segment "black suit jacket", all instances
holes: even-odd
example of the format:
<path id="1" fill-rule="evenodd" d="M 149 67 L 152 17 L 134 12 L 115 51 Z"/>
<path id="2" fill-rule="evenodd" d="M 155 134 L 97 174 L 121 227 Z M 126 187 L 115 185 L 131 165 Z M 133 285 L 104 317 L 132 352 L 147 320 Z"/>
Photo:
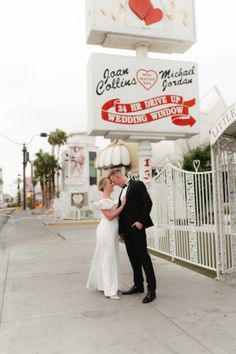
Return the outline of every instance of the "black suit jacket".
<path id="1" fill-rule="evenodd" d="M 149 215 L 152 207 L 152 203 L 151 199 L 143 182 L 139 181 L 130 180 L 127 188 L 126 199 L 126 203 L 124 208 L 119 216 L 119 233 L 123 233 L 131 227 L 134 222 L 138 221 L 143 224 L 143 228 L 147 228 L 154 225 Z M 119 199 L 119 205 L 121 203 Z"/>

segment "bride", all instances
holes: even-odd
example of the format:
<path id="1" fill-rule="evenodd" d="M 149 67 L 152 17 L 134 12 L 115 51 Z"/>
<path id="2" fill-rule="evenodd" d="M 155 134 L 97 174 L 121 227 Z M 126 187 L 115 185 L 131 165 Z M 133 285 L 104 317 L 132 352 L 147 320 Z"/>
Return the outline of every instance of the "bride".
<path id="1" fill-rule="evenodd" d="M 126 201 L 124 197 L 121 206 L 117 209 L 117 204 L 109 197 L 113 190 L 113 185 L 107 177 L 102 177 L 98 184 L 98 189 L 103 192 L 102 198 L 98 203 L 94 203 L 101 211 L 101 219 L 96 231 L 96 247 L 91 265 L 86 288 L 92 287 L 104 292 L 105 297 L 116 300 L 121 298 L 117 295 L 118 289 L 118 253 L 119 249 L 118 232 L 118 216 L 123 209 Z"/>

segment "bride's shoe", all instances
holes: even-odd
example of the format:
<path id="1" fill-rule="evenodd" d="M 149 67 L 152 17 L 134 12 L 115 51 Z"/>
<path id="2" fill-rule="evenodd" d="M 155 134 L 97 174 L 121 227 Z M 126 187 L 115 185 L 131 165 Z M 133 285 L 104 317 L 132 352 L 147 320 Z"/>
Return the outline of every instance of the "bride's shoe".
<path id="1" fill-rule="evenodd" d="M 109 296 L 107 297 L 113 300 L 120 300 L 120 297 L 117 295 L 111 295 L 113 296 Z"/>

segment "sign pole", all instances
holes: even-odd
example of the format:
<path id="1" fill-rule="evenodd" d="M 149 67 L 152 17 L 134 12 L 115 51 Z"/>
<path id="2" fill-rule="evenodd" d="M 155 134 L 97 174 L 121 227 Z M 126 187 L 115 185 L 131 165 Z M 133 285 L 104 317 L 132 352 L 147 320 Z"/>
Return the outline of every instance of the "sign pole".
<path id="1" fill-rule="evenodd" d="M 146 182 L 151 178 L 152 174 L 151 167 L 152 147 L 150 141 L 146 140 L 142 140 L 144 141 L 139 141 L 138 149 L 139 165 L 139 180 Z M 139 58 L 147 58 L 148 56 L 148 44 L 144 43 L 140 43 L 136 48 L 136 57 Z"/>

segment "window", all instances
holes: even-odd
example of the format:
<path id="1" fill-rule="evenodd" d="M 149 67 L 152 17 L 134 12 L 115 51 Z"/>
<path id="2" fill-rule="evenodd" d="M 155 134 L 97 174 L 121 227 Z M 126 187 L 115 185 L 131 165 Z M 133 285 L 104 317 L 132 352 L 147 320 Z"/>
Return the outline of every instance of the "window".
<path id="1" fill-rule="evenodd" d="M 96 152 L 91 152 L 90 150 L 89 155 L 89 184 L 92 185 L 97 184 L 97 171 L 95 167 Z"/>

